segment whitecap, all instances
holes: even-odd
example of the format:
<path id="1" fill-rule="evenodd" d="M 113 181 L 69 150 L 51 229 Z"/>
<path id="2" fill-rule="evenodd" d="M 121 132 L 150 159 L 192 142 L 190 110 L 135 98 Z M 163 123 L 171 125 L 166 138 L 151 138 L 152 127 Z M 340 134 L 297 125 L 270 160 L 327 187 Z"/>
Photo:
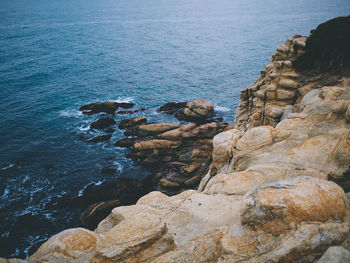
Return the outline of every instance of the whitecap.
<path id="1" fill-rule="evenodd" d="M 11 168 L 15 166 L 15 164 L 11 163 L 10 164 L 4 167 L 0 168 L 0 170 L 6 170 Z"/>
<path id="2" fill-rule="evenodd" d="M 114 160 L 113 165 L 117 166 L 117 170 L 120 174 L 123 170 L 124 166 L 120 163 L 116 161 L 115 162 Z"/>
<path id="3" fill-rule="evenodd" d="M 119 98 L 115 100 L 111 100 L 118 103 L 129 103 L 133 101 L 134 99 L 134 97 L 123 97 L 125 98 L 117 97 Z"/>
<path id="4" fill-rule="evenodd" d="M 76 130 L 83 132 L 89 130 L 90 129 L 90 125 L 85 126 L 87 125 L 81 125 L 81 126 L 76 128 Z"/>
<path id="5" fill-rule="evenodd" d="M 80 191 L 79 189 L 78 196 L 82 196 L 85 189 L 92 184 L 94 184 L 96 186 L 100 185 L 106 180 L 101 180 L 97 182 L 92 182 L 83 187 Z"/>
<path id="6" fill-rule="evenodd" d="M 216 106 L 213 108 L 217 111 L 222 112 L 227 112 L 231 110 L 229 107 L 217 106 Z"/>
<path id="7" fill-rule="evenodd" d="M 61 111 L 59 113 L 60 116 L 69 117 L 76 117 L 76 118 L 81 116 L 83 115 L 82 111 L 79 111 L 75 109 L 69 109 Z"/>
<path id="8" fill-rule="evenodd" d="M 10 190 L 6 187 L 4 190 L 4 192 L 2 196 L 1 195 L 1 199 L 4 198 L 6 198 L 10 192 Z"/>

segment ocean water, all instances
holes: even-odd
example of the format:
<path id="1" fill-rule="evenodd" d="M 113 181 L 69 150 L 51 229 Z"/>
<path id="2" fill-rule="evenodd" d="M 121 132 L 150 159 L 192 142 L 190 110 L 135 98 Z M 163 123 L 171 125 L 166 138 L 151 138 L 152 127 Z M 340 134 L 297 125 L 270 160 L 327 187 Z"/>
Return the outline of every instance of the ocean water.
<path id="1" fill-rule="evenodd" d="M 54 234 L 67 228 L 79 226 L 79 216 L 85 207 L 59 203 L 59 199 L 79 197 L 89 184 L 101 184 L 123 176 L 142 176 L 143 170 L 124 157 L 126 150 L 113 147 L 113 142 L 122 137 L 121 131 L 116 131 L 108 143 L 89 144 L 78 139 L 80 135 L 91 137 L 100 133 L 89 129 L 89 124 L 101 116 L 84 116 L 77 110 L 81 105 L 98 101 L 132 101 L 139 107 L 148 107 L 147 111 L 131 116 L 146 116 L 151 121 L 176 121 L 171 117 L 157 113 L 154 109 L 169 101 L 186 101 L 194 99 L 204 99 L 214 104 L 219 115 L 223 115 L 226 121 L 233 122 L 235 109 L 239 101 L 240 90 L 250 86 L 273 54 L 277 46 L 285 42 L 287 38 L 296 33 L 306 35 L 320 23 L 332 18 L 350 14 L 350 0 L 264 0 L 83 0 L 0 0 L 0 256 L 25 258 L 42 242 Z M 101 168 L 111 165 L 117 169 L 116 175 L 101 175 Z M 130 116 L 116 116 L 118 121 Z"/>

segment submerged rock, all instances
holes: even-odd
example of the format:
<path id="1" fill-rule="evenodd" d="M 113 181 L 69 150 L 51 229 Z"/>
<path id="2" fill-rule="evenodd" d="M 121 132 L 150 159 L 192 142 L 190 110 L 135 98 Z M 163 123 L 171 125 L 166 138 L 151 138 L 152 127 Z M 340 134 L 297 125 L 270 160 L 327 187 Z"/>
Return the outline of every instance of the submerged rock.
<path id="1" fill-rule="evenodd" d="M 103 135 L 97 136 L 92 139 L 88 140 L 88 142 L 96 143 L 106 141 L 110 139 L 112 135 L 110 134 L 108 135 Z"/>

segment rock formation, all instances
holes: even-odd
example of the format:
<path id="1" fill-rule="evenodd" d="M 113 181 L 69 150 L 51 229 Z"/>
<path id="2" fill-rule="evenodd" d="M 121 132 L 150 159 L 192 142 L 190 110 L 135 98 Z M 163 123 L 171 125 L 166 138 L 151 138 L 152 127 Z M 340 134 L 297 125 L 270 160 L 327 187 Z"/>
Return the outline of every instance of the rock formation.
<path id="1" fill-rule="evenodd" d="M 242 91 L 241 102 L 237 110 L 234 128 L 218 134 L 213 139 L 213 159 L 208 173 L 202 180 L 198 190 L 188 190 L 170 197 L 160 192 L 152 192 L 138 200 L 136 205 L 114 208 L 111 214 L 100 223 L 94 232 L 79 228 L 66 230 L 50 238 L 29 258 L 28 262 L 180 262 L 241 262 L 252 263 L 275 262 L 315 262 L 330 246 L 342 246 L 349 250 L 350 238 L 350 212 L 349 201 L 340 186 L 328 179 L 342 181 L 347 176 L 350 160 L 350 73 L 346 70 L 334 73 L 297 72 L 293 67 L 293 61 L 304 54 L 306 37 L 294 36 L 279 48 L 252 87 Z M 159 138 L 147 143 L 136 142 L 134 148 L 141 150 L 153 150 L 155 146 L 178 147 L 178 142 L 169 139 L 184 134 L 184 126 L 167 129 L 162 126 Z M 147 127 L 140 132 L 148 135 L 151 129 Z"/>
<path id="2" fill-rule="evenodd" d="M 199 124 L 192 123 L 184 124 L 158 123 L 133 125 L 138 123 L 138 118 L 125 120 L 119 126 L 123 127 L 128 126 L 125 135 L 138 137 L 132 137 L 124 138 L 116 142 L 115 145 L 121 147 L 131 147 L 131 152 L 127 156 L 135 160 L 140 164 L 148 169 L 152 174 L 152 178 L 154 185 L 159 186 L 161 191 L 169 195 L 177 194 L 186 189 L 192 189 L 197 187 L 201 179 L 208 171 L 211 160 L 212 152 L 212 138 L 217 134 L 228 129 L 232 129 L 232 125 L 218 121 L 210 121 L 209 123 Z M 202 123 L 208 115 L 203 114 L 200 118 Z"/>

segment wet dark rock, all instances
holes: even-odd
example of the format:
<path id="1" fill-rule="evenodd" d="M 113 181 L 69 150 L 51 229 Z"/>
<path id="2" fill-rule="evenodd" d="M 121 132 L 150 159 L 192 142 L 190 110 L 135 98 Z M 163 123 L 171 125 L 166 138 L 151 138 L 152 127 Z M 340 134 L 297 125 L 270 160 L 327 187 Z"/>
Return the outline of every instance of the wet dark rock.
<path id="1" fill-rule="evenodd" d="M 116 124 L 116 121 L 114 119 L 110 118 L 102 118 L 104 119 L 100 119 L 92 123 L 91 122 L 90 128 L 95 129 L 104 129 L 108 127 L 109 126 Z"/>
<path id="2" fill-rule="evenodd" d="M 83 226 L 95 226 L 103 219 L 108 216 L 112 209 L 117 206 L 121 203 L 120 200 L 113 200 L 109 201 L 105 201 L 93 204 L 83 212 L 80 216 L 80 221 Z"/>
<path id="3" fill-rule="evenodd" d="M 102 174 L 112 174 L 116 173 L 117 169 L 112 167 L 104 167 L 101 171 Z"/>
<path id="4" fill-rule="evenodd" d="M 120 129 L 124 129 L 136 126 L 137 125 L 143 124 L 147 122 L 147 119 L 144 117 L 134 117 L 136 118 L 126 119 L 122 120 L 119 125 L 118 128 Z"/>
<path id="5" fill-rule="evenodd" d="M 102 112 L 109 114 L 114 114 L 115 112 L 119 107 L 118 103 L 110 101 L 109 102 L 101 103 L 100 102 L 88 104 L 83 106 L 78 109 L 81 111 L 83 111 L 84 114 L 94 114 Z"/>
<path id="6" fill-rule="evenodd" d="M 83 111 L 83 114 L 94 114 L 103 112 L 109 114 L 114 114 L 116 110 L 118 110 L 119 107 L 127 109 L 130 108 L 131 108 L 135 105 L 132 103 L 119 103 L 111 101 L 107 101 L 109 102 L 100 103 L 100 102 L 88 104 L 83 106 L 78 109 L 81 111 Z"/>
<path id="7" fill-rule="evenodd" d="M 112 135 L 108 134 L 110 135 L 103 135 L 97 136 L 92 139 L 88 140 L 88 142 L 96 143 L 106 141 L 110 139 Z"/>
<path id="8" fill-rule="evenodd" d="M 121 205 L 123 206 L 135 204 L 139 198 L 152 191 L 155 190 L 153 181 L 152 180 L 152 176 L 148 175 L 143 177 L 142 179 L 127 178 L 123 177 L 118 179 L 118 181 L 106 182 L 99 186 L 91 185 L 84 190 L 82 195 L 68 200 L 68 204 L 77 207 L 89 207 L 80 215 L 80 220 L 83 226 L 91 229 L 95 229 L 98 223 L 109 214 L 114 207 Z"/>
<path id="9" fill-rule="evenodd" d="M 119 147 L 125 147 L 123 148 L 131 147 L 135 144 L 134 143 L 138 141 L 140 139 L 136 138 L 124 138 L 122 139 L 121 139 L 115 142 L 114 146 Z"/>
<path id="10" fill-rule="evenodd" d="M 145 111 L 147 108 L 142 107 L 142 108 L 137 109 L 129 111 L 119 111 L 116 113 L 120 115 L 131 114 L 139 112 Z"/>
<path id="11" fill-rule="evenodd" d="M 120 103 L 117 103 L 119 107 L 126 109 L 128 109 L 133 107 L 136 105 L 134 103 L 124 102 Z"/>
<path id="12" fill-rule="evenodd" d="M 169 114 L 173 114 L 179 110 L 184 108 L 187 103 L 188 102 L 169 102 L 165 104 L 157 109 L 158 112 L 163 112 Z"/>

